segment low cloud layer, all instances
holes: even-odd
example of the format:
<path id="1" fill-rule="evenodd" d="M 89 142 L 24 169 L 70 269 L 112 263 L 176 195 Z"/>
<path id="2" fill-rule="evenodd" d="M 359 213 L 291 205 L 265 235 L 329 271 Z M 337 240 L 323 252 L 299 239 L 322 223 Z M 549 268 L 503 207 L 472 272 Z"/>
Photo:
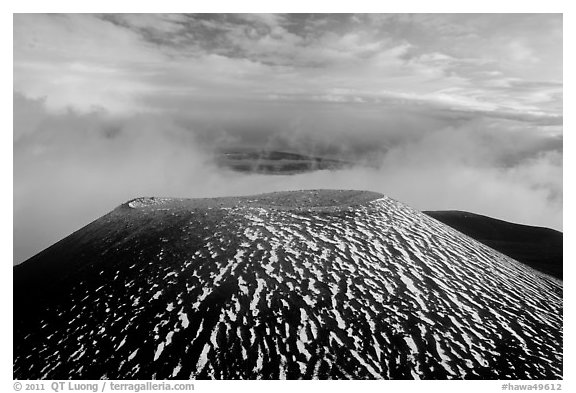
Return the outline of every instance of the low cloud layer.
<path id="1" fill-rule="evenodd" d="M 457 209 L 470 211 L 512 221 L 562 229 L 562 139 L 553 126 L 536 125 L 521 121 L 422 112 L 418 115 L 398 108 L 382 116 L 363 107 L 307 105 L 307 115 L 291 119 L 293 112 L 274 113 L 258 117 L 256 112 L 229 117 L 222 123 L 209 124 L 203 120 L 180 115 L 153 114 L 118 117 L 103 111 L 80 113 L 73 111 L 54 113 L 47 110 L 45 102 L 16 94 L 14 120 L 14 262 L 19 263 L 129 199 L 140 196 L 203 197 L 256 194 L 262 192 L 319 188 L 360 189 L 379 191 L 421 210 Z M 220 169 L 213 162 L 213 151 L 219 147 L 246 145 L 263 140 L 279 149 L 298 150 L 307 148 L 315 152 L 354 160 L 361 164 L 351 169 L 331 172 L 323 171 L 291 176 L 246 175 Z M 263 126 L 277 123 L 273 131 L 261 135 L 252 128 L 258 121 Z M 338 123 L 339 115 L 347 124 Z"/>
<path id="2" fill-rule="evenodd" d="M 14 14 L 14 234 L 15 264 L 24 260 L 130 198 L 141 196 L 205 197 L 250 194 L 269 191 L 320 188 L 377 190 L 419 209 L 461 209 L 528 224 L 562 229 L 562 90 L 562 14 L 200 14 L 120 14 Z M 246 175 L 227 171 L 214 165 L 215 150 L 242 147 L 276 149 L 356 162 L 353 168 L 334 172 L 324 171 L 291 176 Z"/>

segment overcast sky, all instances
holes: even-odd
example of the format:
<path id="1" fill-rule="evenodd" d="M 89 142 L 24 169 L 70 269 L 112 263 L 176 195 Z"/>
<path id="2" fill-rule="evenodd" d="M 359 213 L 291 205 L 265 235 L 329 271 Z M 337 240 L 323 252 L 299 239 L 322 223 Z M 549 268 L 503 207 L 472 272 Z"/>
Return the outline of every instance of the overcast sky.
<path id="1" fill-rule="evenodd" d="M 14 240 L 15 264 L 24 260 L 130 198 L 145 195 L 188 197 L 233 195 L 301 188 L 358 188 L 379 191 L 421 210 L 460 209 L 527 224 L 562 228 L 562 16 L 553 14 L 439 14 L 417 15 L 392 14 L 194 15 L 49 15 L 14 15 Z M 349 170 L 290 176 L 239 175 L 224 171 L 213 165 L 211 151 L 221 146 L 264 146 L 346 158 L 364 164 Z"/>

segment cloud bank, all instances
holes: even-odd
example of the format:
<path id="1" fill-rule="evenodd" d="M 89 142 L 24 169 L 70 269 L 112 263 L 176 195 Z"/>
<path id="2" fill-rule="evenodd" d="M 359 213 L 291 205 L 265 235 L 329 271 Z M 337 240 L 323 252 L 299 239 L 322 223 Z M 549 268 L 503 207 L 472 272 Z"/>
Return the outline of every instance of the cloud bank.
<path id="1" fill-rule="evenodd" d="M 420 209 L 461 209 L 521 223 L 562 229 L 562 162 L 563 158 L 562 99 L 562 15 L 550 14 L 414 14 L 299 14 L 283 15 L 211 14 L 63 15 L 14 14 L 14 260 L 17 264 L 128 199 L 140 196 L 204 197 L 247 194 L 288 189 L 339 188 L 377 190 Z M 229 172 L 214 165 L 215 149 L 249 147 L 294 151 L 356 162 L 354 168 L 334 172 L 324 171 L 291 176 L 248 175 Z"/>
<path id="2" fill-rule="evenodd" d="M 309 152 L 321 152 L 356 160 L 360 164 L 353 168 L 339 171 L 325 171 L 289 176 L 239 174 L 216 167 L 212 152 L 226 141 L 244 139 L 243 131 L 249 128 L 240 117 L 233 121 L 237 128 L 220 132 L 216 138 L 201 124 L 161 115 L 136 115 L 120 118 L 101 112 L 51 114 L 43 101 L 27 99 L 17 95 L 18 109 L 15 113 L 14 212 L 15 263 L 22 261 L 127 200 L 138 196 L 205 197 L 254 194 L 262 192 L 318 188 L 359 189 L 379 191 L 422 210 L 449 209 L 467 210 L 517 222 L 562 229 L 562 139 L 557 136 L 543 136 L 540 127 L 520 127 L 516 121 L 473 118 L 455 123 L 450 119 L 432 119 L 428 116 L 415 117 L 410 114 L 376 117 L 363 126 L 359 116 L 342 115 L 359 129 L 368 131 L 356 135 L 333 129 L 334 121 L 318 121 L 327 110 L 323 105 L 311 121 L 317 128 L 311 132 L 304 132 L 296 127 L 306 127 L 306 121 L 294 122 L 278 128 L 271 138 L 277 147 L 303 151 L 307 145 Z M 370 144 L 353 143 L 353 137 Z M 338 103 L 331 114 L 339 113 Z M 378 123 L 382 132 L 376 133 Z"/>

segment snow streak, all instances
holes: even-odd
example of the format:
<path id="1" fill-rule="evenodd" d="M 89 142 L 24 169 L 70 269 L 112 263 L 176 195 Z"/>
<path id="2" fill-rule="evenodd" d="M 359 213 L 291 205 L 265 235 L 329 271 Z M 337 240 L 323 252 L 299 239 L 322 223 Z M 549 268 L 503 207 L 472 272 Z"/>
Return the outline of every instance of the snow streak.
<path id="1" fill-rule="evenodd" d="M 211 219 L 205 210 L 178 212 L 178 226 L 171 232 L 163 232 L 162 252 L 139 253 L 141 246 L 134 239 L 123 251 L 140 259 L 116 264 L 116 280 L 102 283 L 93 291 L 87 283 L 79 283 L 70 294 L 69 303 L 46 312 L 44 325 L 21 340 L 14 363 L 15 377 L 59 379 L 107 377 L 117 379 L 179 378 L 274 379 L 282 378 L 435 379 L 472 378 L 553 379 L 562 377 L 562 283 L 527 267 L 394 200 L 385 197 L 362 205 L 327 210 L 236 207 L 213 209 Z M 142 215 L 152 215 L 163 203 L 146 199 L 133 201 L 130 206 L 142 208 Z"/>

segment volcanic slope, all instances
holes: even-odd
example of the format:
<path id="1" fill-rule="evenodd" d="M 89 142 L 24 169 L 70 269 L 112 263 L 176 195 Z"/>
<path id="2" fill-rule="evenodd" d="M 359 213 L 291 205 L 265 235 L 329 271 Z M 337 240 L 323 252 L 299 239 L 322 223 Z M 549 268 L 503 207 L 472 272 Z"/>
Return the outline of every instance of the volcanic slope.
<path id="1" fill-rule="evenodd" d="M 524 263 L 538 270 L 558 278 L 563 279 L 563 233 L 552 229 L 517 224 L 473 213 L 460 211 L 424 211 L 424 213 L 448 225 L 482 243 L 516 260 Z"/>
<path id="2" fill-rule="evenodd" d="M 196 199 L 139 198 L 123 205 L 14 268 L 14 379 L 258 379 L 331 379 L 562 379 L 562 282 L 511 259 L 421 213 L 380 194 L 354 191 L 300 191 L 236 198 Z"/>

